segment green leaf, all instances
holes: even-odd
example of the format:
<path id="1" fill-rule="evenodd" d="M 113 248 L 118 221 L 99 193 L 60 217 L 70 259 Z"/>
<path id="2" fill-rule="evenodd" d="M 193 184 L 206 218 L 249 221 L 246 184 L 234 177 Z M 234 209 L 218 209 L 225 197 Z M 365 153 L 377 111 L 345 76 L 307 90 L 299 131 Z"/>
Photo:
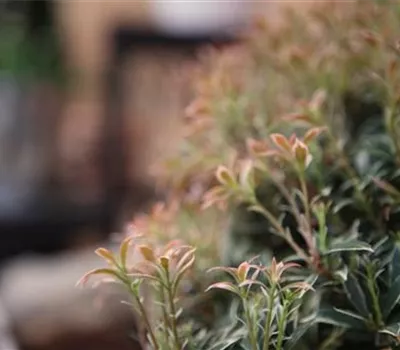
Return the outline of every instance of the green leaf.
<path id="1" fill-rule="evenodd" d="M 138 297 L 139 295 L 139 290 L 142 283 L 142 280 L 137 279 L 139 280 L 134 280 L 130 285 L 130 289 L 133 294 Z"/>
<path id="2" fill-rule="evenodd" d="M 247 337 L 247 331 L 245 327 L 234 324 L 233 326 L 229 326 L 225 328 L 213 330 L 214 331 L 205 330 L 196 335 L 197 341 L 194 342 L 193 350 L 219 350 L 238 349 L 239 345 L 241 348 L 240 342 Z"/>
<path id="3" fill-rule="evenodd" d="M 322 309 L 318 311 L 316 318 L 316 322 L 321 323 L 328 324 L 339 327 L 344 328 L 349 328 L 357 330 L 366 330 L 366 320 L 360 316 L 349 311 L 338 309 L 332 308 Z"/>
<path id="4" fill-rule="evenodd" d="M 296 328 L 294 332 L 293 332 L 288 340 L 285 345 L 285 350 L 289 350 L 296 349 L 296 348 L 303 337 L 307 332 L 315 323 L 312 320 Z"/>
<path id="5" fill-rule="evenodd" d="M 282 262 L 287 263 L 292 262 L 300 264 L 305 261 L 304 260 L 304 259 L 299 257 L 299 256 L 294 254 L 292 255 L 287 256 L 282 259 Z"/>
<path id="6" fill-rule="evenodd" d="M 334 242 L 324 254 L 326 255 L 338 252 L 355 251 L 364 251 L 373 252 L 373 250 L 369 244 L 356 240 L 351 239 L 353 240 L 350 240 Z"/>
<path id="7" fill-rule="evenodd" d="M 344 268 L 339 269 L 334 272 L 334 276 L 339 278 L 342 282 L 345 282 L 347 279 L 349 271 L 348 272 L 348 268 L 345 264 L 343 267 Z"/>
<path id="8" fill-rule="evenodd" d="M 375 244 L 373 247 L 374 252 L 372 255 L 372 259 L 375 259 L 379 260 L 379 266 L 384 267 L 386 271 L 387 270 L 392 271 L 392 266 L 388 269 L 386 265 L 390 264 L 392 265 L 395 260 L 393 259 L 395 250 L 395 247 L 392 239 L 386 236 Z M 393 278 L 393 282 L 394 280 L 396 278 Z M 398 273 L 397 275 L 394 277 L 397 277 Z"/>
<path id="9" fill-rule="evenodd" d="M 387 293 L 381 297 L 381 309 L 383 313 L 384 318 L 387 318 L 390 314 L 394 307 L 399 303 L 400 299 L 400 276 L 398 276 L 392 285 Z"/>
<path id="10" fill-rule="evenodd" d="M 383 253 L 385 251 L 391 248 L 393 245 L 389 237 L 387 236 L 386 236 L 373 245 L 374 254 L 379 255 Z"/>
<path id="11" fill-rule="evenodd" d="M 388 182 L 381 179 L 375 178 L 372 179 L 376 186 L 378 187 L 387 193 L 391 196 L 398 198 L 400 197 L 400 192 L 392 185 Z"/>
<path id="12" fill-rule="evenodd" d="M 366 297 L 357 279 L 353 274 L 349 274 L 347 280 L 343 283 L 346 294 L 348 299 L 358 312 L 363 316 L 367 317 L 370 313 L 369 308 L 368 310 L 367 304 Z"/>
<path id="13" fill-rule="evenodd" d="M 394 337 L 398 337 L 400 334 L 400 323 L 396 323 L 387 326 L 378 332 L 381 333 L 382 333 L 390 335 Z"/>
<path id="14" fill-rule="evenodd" d="M 398 247 L 396 246 L 394 250 L 394 253 L 392 259 L 391 269 L 392 281 L 395 281 L 400 275 L 400 252 Z"/>
<path id="15" fill-rule="evenodd" d="M 336 205 L 335 205 L 333 209 L 333 213 L 336 214 L 340 212 L 342 210 L 347 206 L 352 205 L 354 204 L 354 200 L 350 198 L 351 199 L 345 199 L 341 201 Z"/>

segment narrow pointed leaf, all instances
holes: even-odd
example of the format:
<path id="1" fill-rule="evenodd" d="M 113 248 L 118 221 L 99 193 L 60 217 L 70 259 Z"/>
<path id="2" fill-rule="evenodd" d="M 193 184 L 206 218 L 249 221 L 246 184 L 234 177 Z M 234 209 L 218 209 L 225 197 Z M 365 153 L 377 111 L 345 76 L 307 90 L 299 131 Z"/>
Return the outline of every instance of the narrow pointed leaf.
<path id="1" fill-rule="evenodd" d="M 252 285 L 258 285 L 264 287 L 265 285 L 261 282 L 256 280 L 248 279 L 246 280 L 245 280 L 239 284 L 239 287 L 251 286 Z"/>
<path id="2" fill-rule="evenodd" d="M 240 282 L 237 275 L 237 269 L 235 268 L 227 267 L 223 267 L 219 266 L 221 267 L 215 267 L 211 268 L 206 272 L 222 271 L 226 273 L 227 273 L 234 278 L 237 283 L 241 283 Z"/>
<path id="3" fill-rule="evenodd" d="M 349 273 L 348 268 L 345 264 L 341 269 L 335 271 L 334 274 L 334 276 L 340 278 L 341 281 L 343 282 L 347 281 L 348 273 Z"/>
<path id="4" fill-rule="evenodd" d="M 398 276 L 387 293 L 381 298 L 381 309 L 383 314 L 385 318 L 389 316 L 391 312 L 394 308 L 400 301 L 400 276 Z"/>
<path id="5" fill-rule="evenodd" d="M 394 337 L 398 337 L 400 334 L 400 323 L 396 323 L 385 327 L 385 328 L 379 331 L 379 333 L 382 333 L 390 335 Z"/>
<path id="6" fill-rule="evenodd" d="M 185 274 L 193 265 L 195 261 L 195 256 L 193 255 L 190 260 L 185 264 L 187 265 L 182 266 L 178 272 L 177 273 L 172 284 L 173 291 L 177 291 L 176 290 L 180 282 Z"/>
<path id="7" fill-rule="evenodd" d="M 130 276 L 128 277 L 132 277 L 140 279 L 144 279 L 151 280 L 156 282 L 161 283 L 161 280 L 158 278 L 149 274 L 141 273 L 132 273 L 128 275 Z"/>
<path id="8" fill-rule="evenodd" d="M 117 272 L 111 269 L 107 268 L 97 268 L 99 269 L 94 269 L 86 273 L 76 284 L 76 286 L 84 285 L 88 280 L 91 276 L 96 275 L 110 275 L 117 279 L 120 279 L 120 277 Z"/>
<path id="9" fill-rule="evenodd" d="M 318 311 L 316 318 L 316 322 L 321 323 L 328 324 L 339 327 L 344 328 L 348 328 L 358 330 L 365 330 L 365 323 L 362 318 L 350 312 L 339 312 L 338 309 L 328 308 L 330 309 L 322 309 Z"/>
<path id="10" fill-rule="evenodd" d="M 346 281 L 344 283 L 344 288 L 349 301 L 360 314 L 361 315 L 367 317 L 370 313 L 367 304 L 366 297 L 357 279 L 353 274 L 349 274 Z"/>
<path id="11" fill-rule="evenodd" d="M 129 247 L 134 237 L 130 236 L 123 240 L 120 247 L 120 259 L 122 266 L 126 266 L 127 256 Z"/>
<path id="12" fill-rule="evenodd" d="M 222 165 L 220 165 L 217 169 L 216 173 L 216 177 L 220 184 L 222 184 L 229 187 L 235 187 L 236 183 L 236 181 L 232 172 L 226 167 Z"/>
<path id="13" fill-rule="evenodd" d="M 340 212 L 342 210 L 347 206 L 354 204 L 354 200 L 349 198 L 350 199 L 344 199 L 339 202 L 333 209 L 333 213 L 336 214 Z"/>
<path id="14" fill-rule="evenodd" d="M 206 293 L 207 292 L 213 289 L 221 289 L 229 291 L 235 294 L 240 295 L 239 291 L 235 286 L 228 282 L 219 282 L 214 284 L 213 284 L 206 289 Z"/>
<path id="15" fill-rule="evenodd" d="M 296 348 L 298 344 L 306 333 L 315 323 L 316 322 L 311 321 L 300 326 L 292 333 L 285 346 L 285 350 L 291 350 L 296 349 Z"/>
<path id="16" fill-rule="evenodd" d="M 270 136 L 274 144 L 279 148 L 284 151 L 289 152 L 291 151 L 291 146 L 289 141 L 284 135 L 276 133 L 272 134 Z"/>
<path id="17" fill-rule="evenodd" d="M 138 247 L 141 254 L 146 261 L 153 262 L 155 261 L 155 257 L 154 252 L 152 248 L 146 245 L 141 245 Z"/>
<path id="18" fill-rule="evenodd" d="M 392 281 L 395 281 L 400 275 L 400 251 L 398 247 L 397 246 L 394 250 L 394 253 L 392 259 L 392 263 L 391 267 L 392 271 L 391 270 L 392 277 Z"/>
<path id="19" fill-rule="evenodd" d="M 196 250 L 196 248 L 192 248 L 183 255 L 179 261 L 176 267 L 177 270 L 179 271 L 182 267 L 186 266 L 186 265 L 188 262 L 193 260 L 194 255 L 193 255 Z"/>
<path id="20" fill-rule="evenodd" d="M 110 265 L 114 265 L 116 266 L 118 265 L 113 253 L 107 249 L 105 248 L 99 248 L 95 250 L 95 252 L 96 254 L 106 260 Z"/>
<path id="21" fill-rule="evenodd" d="M 333 253 L 351 251 L 364 251 L 373 252 L 373 250 L 369 244 L 356 240 L 350 240 L 348 241 L 341 241 L 333 243 L 325 253 L 325 255 L 331 254 Z"/>

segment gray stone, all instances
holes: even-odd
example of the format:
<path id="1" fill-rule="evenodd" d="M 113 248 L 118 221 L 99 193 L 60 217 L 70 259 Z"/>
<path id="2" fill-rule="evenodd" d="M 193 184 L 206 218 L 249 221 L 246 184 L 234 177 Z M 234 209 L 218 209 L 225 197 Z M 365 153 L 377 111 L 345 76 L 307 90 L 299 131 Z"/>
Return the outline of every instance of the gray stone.
<path id="1" fill-rule="evenodd" d="M 0 289 L 0 299 L 4 305 L 7 321 L 3 320 L 4 329 L 9 325 L 13 331 L 21 349 L 55 350 L 72 349 L 120 349 L 140 349 L 130 337 L 135 331 L 135 320 L 130 309 L 119 301 L 129 297 L 115 285 L 108 285 L 94 289 L 90 288 L 77 288 L 75 284 L 83 274 L 91 269 L 104 266 L 104 262 L 94 254 L 92 250 L 73 253 L 66 253 L 49 258 L 29 257 L 21 258 L 11 263 L 4 269 Z M 3 350 L 12 350 L 7 347 Z M 6 329 L 2 330 L 8 334 Z"/>

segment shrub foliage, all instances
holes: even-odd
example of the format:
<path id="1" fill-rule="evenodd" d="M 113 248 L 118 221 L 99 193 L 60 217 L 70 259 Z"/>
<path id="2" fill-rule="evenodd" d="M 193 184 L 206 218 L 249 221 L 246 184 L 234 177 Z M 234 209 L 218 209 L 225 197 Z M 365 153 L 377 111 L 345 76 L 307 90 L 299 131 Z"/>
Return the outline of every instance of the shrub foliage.
<path id="1" fill-rule="evenodd" d="M 219 50 L 210 50 L 200 57 L 200 66 L 195 75 L 196 98 L 186 111 L 185 137 L 179 154 L 159 168 L 158 176 L 169 195 L 162 212 L 168 213 L 168 226 L 160 212 L 142 217 L 138 227 L 154 239 L 157 226 L 158 242 L 180 237 L 198 248 L 196 262 L 193 249 L 186 246 L 170 246 L 159 253 L 147 246 L 137 246 L 146 263 L 146 271 L 124 264 L 128 246 L 125 240 L 118 260 L 110 252 L 99 251 L 114 267 L 93 272 L 108 274 L 128 287 L 144 323 L 143 339 L 155 349 L 242 349 L 257 350 L 348 349 L 357 344 L 369 349 L 396 349 L 400 343 L 400 252 L 399 248 L 400 176 L 400 70 L 400 6 L 398 2 L 380 1 L 331 2 L 326 1 L 309 10 L 306 15 L 288 11 L 282 25 L 270 28 L 264 20 L 258 20 L 237 45 Z M 160 313 L 153 321 L 146 318 L 140 288 L 143 282 L 152 288 Z M 201 271 L 213 264 L 223 265 L 205 276 Z M 210 284 L 205 293 L 201 290 L 205 282 Z M 178 307 L 185 307 L 181 315 Z"/>

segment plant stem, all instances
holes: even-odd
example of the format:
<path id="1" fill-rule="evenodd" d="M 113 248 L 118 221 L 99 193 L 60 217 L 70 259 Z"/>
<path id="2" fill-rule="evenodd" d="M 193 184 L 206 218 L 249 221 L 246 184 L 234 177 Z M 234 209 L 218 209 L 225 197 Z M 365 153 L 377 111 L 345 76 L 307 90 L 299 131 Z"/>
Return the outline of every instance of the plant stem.
<path id="1" fill-rule="evenodd" d="M 332 133 L 329 128 L 327 133 L 330 143 L 333 145 L 335 153 L 341 162 L 341 167 L 349 177 L 352 183 L 355 192 L 355 196 L 359 203 L 367 214 L 368 214 L 370 218 L 374 218 L 374 221 L 377 227 L 381 227 L 381 223 L 376 218 L 376 216 L 367 198 L 364 193 L 360 189 L 360 185 L 361 185 L 359 177 L 349 162 L 347 158 L 339 148 L 337 145 L 337 141 L 335 137 Z"/>
<path id="2" fill-rule="evenodd" d="M 169 332 L 167 332 L 167 330 L 172 328 L 168 317 L 168 312 L 166 304 L 165 291 L 165 289 L 163 285 L 160 285 L 160 291 L 159 289 L 160 297 L 160 301 L 162 305 L 162 309 L 164 328 L 165 328 L 164 332 L 166 343 L 169 344 Z"/>
<path id="3" fill-rule="evenodd" d="M 281 350 L 284 348 L 282 347 L 285 333 L 285 329 L 286 319 L 288 314 L 289 308 L 289 306 L 287 302 L 284 302 L 282 315 L 281 316 L 279 319 L 278 324 L 278 334 L 277 341 L 276 350 Z"/>
<path id="4" fill-rule="evenodd" d="M 259 211 L 271 224 L 278 232 L 280 236 L 286 240 L 286 241 L 296 253 L 297 255 L 308 263 L 310 264 L 311 263 L 309 258 L 306 254 L 304 250 L 294 241 L 290 234 L 287 233 L 287 232 L 271 212 L 264 207 L 259 203 L 257 202 L 258 207 Z"/>
<path id="5" fill-rule="evenodd" d="M 166 277 L 167 289 L 167 294 L 170 312 L 171 325 L 171 329 L 173 334 L 176 350 L 182 350 L 182 346 L 179 339 L 177 328 L 176 311 L 175 307 L 174 296 L 172 291 L 172 287 L 168 268 L 165 268 Z"/>
<path id="6" fill-rule="evenodd" d="M 147 313 L 143 304 L 140 299 L 140 298 L 136 293 L 131 287 L 131 284 L 128 280 L 129 289 L 139 309 L 139 311 L 149 334 L 154 350 L 159 350 L 160 348 L 158 342 L 152 329 L 151 324 L 147 315 Z"/>
<path id="7" fill-rule="evenodd" d="M 313 262 L 318 261 L 320 258 L 318 250 L 314 243 L 313 236 L 311 218 L 310 202 L 308 190 L 306 182 L 304 170 L 299 168 L 298 172 L 298 176 L 302 194 L 303 192 L 303 202 L 306 221 L 306 227 L 304 227 L 304 230 L 300 230 L 305 241 L 308 247 L 309 253 L 313 257 Z M 299 227 L 302 227 L 301 222 L 298 222 Z M 302 233 L 301 231 L 306 231 Z"/>
<path id="8" fill-rule="evenodd" d="M 378 295 L 376 289 L 375 280 L 373 271 L 370 266 L 368 266 L 367 271 L 367 286 L 372 298 L 373 307 L 375 312 L 374 318 L 375 318 L 376 325 L 377 327 L 381 327 L 383 325 L 382 314 L 379 301 Z"/>
<path id="9" fill-rule="evenodd" d="M 246 298 L 243 295 L 242 299 L 242 303 L 245 311 L 245 315 L 248 329 L 249 334 L 249 338 L 251 345 L 252 350 L 258 350 L 256 335 L 254 333 L 254 327 L 253 322 L 251 318 L 247 302 Z"/>
<path id="10" fill-rule="evenodd" d="M 273 314 L 273 310 L 275 298 L 276 284 L 272 284 L 268 296 L 268 312 L 264 327 L 264 333 L 263 350 L 268 350 L 271 334 L 270 335 L 272 319 Z"/>
<path id="11" fill-rule="evenodd" d="M 304 172 L 300 170 L 298 173 L 299 180 L 300 182 L 301 190 L 303 194 L 303 202 L 306 218 L 308 223 L 310 224 L 311 220 L 310 210 L 309 199 L 308 191 L 306 182 Z"/>
<path id="12" fill-rule="evenodd" d="M 330 261 L 328 256 L 324 254 L 328 248 L 328 231 L 326 225 L 326 212 L 324 211 L 323 213 L 319 212 L 316 216 L 317 217 L 319 230 L 318 229 L 319 241 L 320 241 L 319 246 L 319 250 L 323 253 L 322 260 L 323 266 L 327 266 L 329 270 L 330 262 L 329 264 Z"/>
<path id="13" fill-rule="evenodd" d="M 309 197 L 307 188 L 304 176 L 302 176 L 298 173 L 301 185 L 302 191 L 304 195 L 304 206 L 306 210 L 306 214 L 308 221 L 308 225 L 307 232 L 300 232 L 305 240 L 310 249 L 311 248 L 310 252 L 318 262 L 319 252 L 312 246 L 312 242 L 309 237 L 312 237 L 311 224 L 311 213 L 309 202 Z M 282 184 L 277 181 L 273 179 L 274 183 L 277 187 L 283 196 L 291 206 L 292 212 L 297 222 L 298 227 L 301 227 L 302 223 L 302 219 L 301 214 L 295 202 L 290 194 L 287 190 Z M 294 243 L 291 237 L 289 240 L 286 236 L 286 240 L 291 243 L 292 247 Z M 308 263 L 316 267 L 312 260 Z"/>
<path id="14" fill-rule="evenodd" d="M 271 177 L 271 178 L 275 185 L 281 193 L 282 195 L 290 205 L 292 210 L 292 213 L 296 219 L 296 220 L 298 223 L 298 225 L 301 221 L 301 215 L 299 210 L 293 198 L 285 187 L 278 181 Z"/>

